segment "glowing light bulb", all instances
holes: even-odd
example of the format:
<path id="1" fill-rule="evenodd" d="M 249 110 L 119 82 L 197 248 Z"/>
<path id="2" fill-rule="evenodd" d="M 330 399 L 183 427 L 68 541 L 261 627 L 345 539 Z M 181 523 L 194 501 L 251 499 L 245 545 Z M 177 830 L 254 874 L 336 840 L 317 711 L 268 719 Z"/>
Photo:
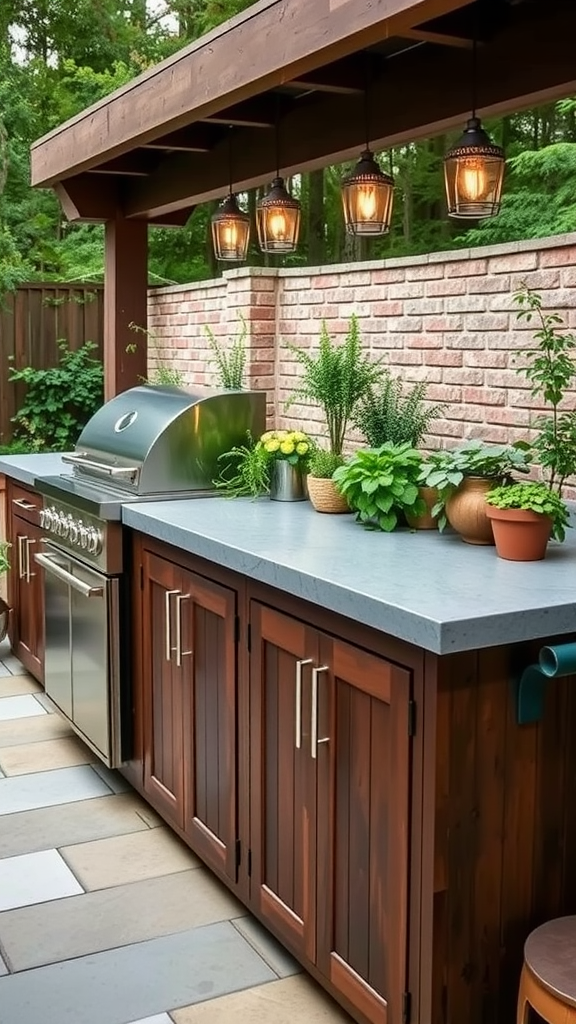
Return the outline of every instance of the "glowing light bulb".
<path id="1" fill-rule="evenodd" d="M 467 160 L 459 170 L 458 190 L 464 198 L 472 202 L 476 202 L 484 197 L 487 191 L 488 182 L 485 167 L 483 162 L 479 160 Z"/>
<path id="2" fill-rule="evenodd" d="M 223 238 L 224 246 L 228 248 L 236 248 L 238 243 L 238 234 L 237 225 L 233 222 L 229 222 L 224 225 Z"/>
<path id="3" fill-rule="evenodd" d="M 368 221 L 374 219 L 377 207 L 375 187 L 369 186 L 363 186 L 358 189 L 358 219 L 362 221 Z"/>
<path id="4" fill-rule="evenodd" d="M 287 231 L 286 218 L 284 212 L 281 210 L 276 210 L 270 214 L 268 221 L 270 235 L 277 241 L 283 241 L 286 237 Z"/>

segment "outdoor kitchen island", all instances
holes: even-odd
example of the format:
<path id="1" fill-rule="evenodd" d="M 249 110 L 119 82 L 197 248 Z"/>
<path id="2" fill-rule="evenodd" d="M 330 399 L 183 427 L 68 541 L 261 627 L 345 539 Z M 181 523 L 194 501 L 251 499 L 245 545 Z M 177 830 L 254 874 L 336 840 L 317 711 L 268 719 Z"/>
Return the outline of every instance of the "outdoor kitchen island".
<path id="1" fill-rule="evenodd" d="M 551 547 L 545 562 L 524 564 L 501 562 L 492 548 L 470 547 L 457 537 L 404 531 L 389 535 L 366 532 L 348 516 L 319 516 L 307 503 L 215 499 L 124 505 L 123 522 L 132 530 L 134 753 L 123 772 L 202 858 L 360 1022 L 469 1024 L 512 1020 L 524 940 L 532 927 L 548 917 L 576 911 L 576 743 L 575 677 L 554 678 L 544 685 L 540 720 L 518 725 L 517 681 L 545 644 L 573 641 L 576 628 L 576 538 Z"/>

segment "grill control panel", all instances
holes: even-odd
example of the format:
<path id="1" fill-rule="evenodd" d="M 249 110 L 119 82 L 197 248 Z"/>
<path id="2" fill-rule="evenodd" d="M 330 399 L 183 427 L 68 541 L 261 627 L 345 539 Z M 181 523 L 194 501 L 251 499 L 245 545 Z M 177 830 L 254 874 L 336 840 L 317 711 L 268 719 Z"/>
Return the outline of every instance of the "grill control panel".
<path id="1" fill-rule="evenodd" d="M 45 506 L 40 513 L 40 524 L 46 535 L 46 541 L 57 547 L 106 573 L 115 575 L 122 572 L 123 566 L 122 524 L 118 522 L 108 522 L 91 513 L 63 502 L 48 498 Z"/>
<path id="2" fill-rule="evenodd" d="M 40 525 L 50 534 L 68 541 L 67 546 L 83 550 L 92 555 L 98 555 L 102 551 L 103 541 L 102 530 L 93 525 L 87 524 L 79 516 L 58 509 L 54 506 L 50 506 L 40 511 Z"/>

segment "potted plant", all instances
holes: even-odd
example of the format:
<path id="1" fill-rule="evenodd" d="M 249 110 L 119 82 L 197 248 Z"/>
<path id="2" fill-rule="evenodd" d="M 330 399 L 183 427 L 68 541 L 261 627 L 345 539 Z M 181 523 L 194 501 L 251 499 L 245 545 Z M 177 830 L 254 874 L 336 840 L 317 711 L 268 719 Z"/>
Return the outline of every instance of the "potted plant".
<path id="1" fill-rule="evenodd" d="M 367 527 L 390 532 L 395 529 L 403 514 L 421 515 L 426 509 L 419 495 L 418 480 L 421 468 L 421 455 L 407 443 L 398 445 L 387 443 L 375 449 L 361 449 L 335 471 L 333 477 L 337 487 L 346 498 L 352 510 L 356 512 L 356 519 Z"/>
<path id="2" fill-rule="evenodd" d="M 343 465 L 344 457 L 322 448 L 315 447 L 310 455 L 307 482 L 309 496 L 314 508 L 318 511 L 339 514 L 350 512 L 350 508 L 346 499 L 337 489 L 333 481 L 333 475 L 336 469 Z"/>
<path id="3" fill-rule="evenodd" d="M 6 636 L 8 628 L 10 608 L 5 600 L 0 597 L 0 643 L 4 640 Z M 10 563 L 8 554 L 10 547 L 10 543 L 6 541 L 0 541 L 0 576 L 4 575 L 10 568 Z"/>
<path id="4" fill-rule="evenodd" d="M 310 438 L 302 431 L 275 430 L 269 431 L 262 435 L 256 446 L 265 452 L 269 465 L 270 499 L 283 501 L 296 500 L 303 500 L 307 498 L 306 480 L 310 456 L 313 448 Z"/>
<path id="5" fill-rule="evenodd" d="M 251 435 L 248 435 L 246 444 L 235 447 L 219 456 L 219 460 L 222 464 L 222 469 L 219 477 L 213 481 L 215 487 L 228 497 L 251 497 L 255 498 L 269 493 L 270 485 L 270 459 L 263 446 L 258 444 Z"/>
<path id="6" fill-rule="evenodd" d="M 509 479 L 512 472 L 528 472 L 525 449 L 511 445 L 488 445 L 479 440 L 472 440 L 456 448 L 430 453 L 423 464 L 419 479 L 421 485 L 437 489 L 438 499 L 431 511 L 433 515 L 438 517 L 438 526 L 441 532 L 448 522 L 461 536 L 465 542 L 475 544 L 494 544 L 491 522 L 486 515 L 484 498 L 487 492 Z"/>
<path id="7" fill-rule="evenodd" d="M 564 541 L 566 528 L 569 524 L 569 513 L 566 505 L 559 495 L 544 483 L 527 481 L 502 486 L 489 491 L 485 497 L 487 514 L 492 523 L 497 554 L 504 559 L 519 561 L 542 560 L 545 556 L 548 542 L 551 536 L 560 541 Z"/>
<path id="8" fill-rule="evenodd" d="M 413 448 L 419 447 L 432 422 L 442 413 L 443 405 L 426 405 L 427 382 L 419 382 L 407 390 L 401 379 L 386 372 L 380 384 L 368 391 L 359 401 L 353 420 L 354 424 L 362 433 L 370 447 L 375 448 L 387 442 L 398 444 L 409 442 Z"/>
<path id="9" fill-rule="evenodd" d="M 358 403 L 382 378 L 385 371 L 381 360 L 373 361 L 363 353 L 357 317 L 352 316 L 346 337 L 341 345 L 334 345 L 323 322 L 318 351 L 311 353 L 294 345 L 288 346 L 295 355 L 303 370 L 301 382 L 288 401 L 287 409 L 297 400 L 315 402 L 320 406 L 325 416 L 329 439 L 329 452 L 335 456 L 341 456 L 346 431 Z M 308 489 L 311 501 L 318 511 L 338 511 L 335 496 L 336 492 L 328 477 L 317 478 L 311 468 L 308 477 Z M 317 487 L 316 479 L 322 479 L 321 487 Z"/>

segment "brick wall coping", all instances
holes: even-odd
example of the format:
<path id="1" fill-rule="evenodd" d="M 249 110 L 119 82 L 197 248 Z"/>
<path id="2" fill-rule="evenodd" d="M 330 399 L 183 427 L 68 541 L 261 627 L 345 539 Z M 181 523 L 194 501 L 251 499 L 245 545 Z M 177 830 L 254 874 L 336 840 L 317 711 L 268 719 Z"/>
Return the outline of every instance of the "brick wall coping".
<path id="1" fill-rule="evenodd" d="M 493 256 L 502 256 L 528 251 L 532 252 L 547 249 L 576 245 L 576 231 L 544 238 L 530 239 L 495 245 L 444 251 L 414 256 L 310 267 L 271 268 L 256 266 L 252 267 L 246 266 L 225 271 L 222 278 L 176 285 L 155 287 L 148 291 L 151 296 L 223 287 L 226 280 L 251 277 L 285 277 L 294 278 L 322 274 L 337 274 L 453 262 L 457 260 L 463 261 Z"/>

